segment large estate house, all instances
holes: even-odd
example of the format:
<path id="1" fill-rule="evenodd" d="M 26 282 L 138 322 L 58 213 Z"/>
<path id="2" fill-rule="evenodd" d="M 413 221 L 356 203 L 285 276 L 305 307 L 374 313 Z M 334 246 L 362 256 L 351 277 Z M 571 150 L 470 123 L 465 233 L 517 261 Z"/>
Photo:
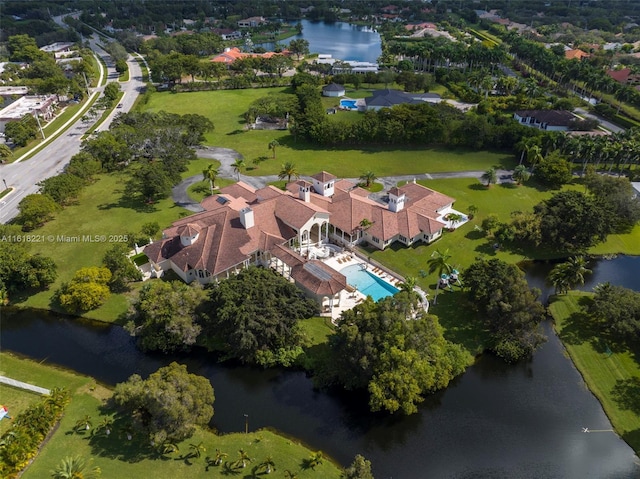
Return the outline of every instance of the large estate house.
<path id="1" fill-rule="evenodd" d="M 382 250 L 396 241 L 409 245 L 418 242 L 430 243 L 440 237 L 445 226 L 442 217 L 452 206 L 454 199 L 415 183 L 389 189 L 387 205 L 370 199 L 368 191 L 347 180 L 341 180 L 326 171 L 309 178 L 289 183 L 285 192 L 272 186 L 256 189 L 241 181 L 221 189 L 219 194 L 205 198 L 202 203 L 204 211 L 177 221 L 163 232 L 163 238 L 146 246 L 144 250 L 150 261 L 153 274 L 159 276 L 170 269 L 187 283 L 196 280 L 203 284 L 224 279 L 250 265 L 270 267 L 292 280 L 310 296 L 321 302 L 323 298 L 334 297 L 347 287 L 346 277 L 316 258 L 314 251 L 329 243 L 351 246 L 366 242 Z"/>

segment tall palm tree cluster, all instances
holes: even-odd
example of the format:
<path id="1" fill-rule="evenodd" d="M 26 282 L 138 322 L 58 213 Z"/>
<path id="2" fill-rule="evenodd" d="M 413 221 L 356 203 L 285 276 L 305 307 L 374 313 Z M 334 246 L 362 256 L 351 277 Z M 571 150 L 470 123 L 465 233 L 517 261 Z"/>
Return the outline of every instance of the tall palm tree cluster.
<path id="1" fill-rule="evenodd" d="M 600 167 L 608 168 L 608 174 L 615 168 L 620 176 L 626 167 L 629 171 L 633 165 L 640 165 L 640 130 L 631 129 L 622 132 L 599 136 L 566 136 L 560 147 L 560 151 L 566 155 L 575 162 L 582 164 L 582 174 L 586 171 L 587 165 L 592 164 L 597 171 Z"/>
<path id="2" fill-rule="evenodd" d="M 549 49 L 545 48 L 544 44 L 526 39 L 516 32 L 510 32 L 504 35 L 504 40 L 510 44 L 509 50 L 516 60 L 524 62 L 543 73 L 557 82 L 560 88 L 579 93 L 583 96 L 595 97 L 599 92 L 599 100 L 603 99 L 603 93 L 613 93 L 619 102 L 630 102 L 640 106 L 640 93 L 630 86 L 620 84 L 607 75 L 605 69 L 587 60 L 582 61 L 570 60 L 558 55 Z"/>

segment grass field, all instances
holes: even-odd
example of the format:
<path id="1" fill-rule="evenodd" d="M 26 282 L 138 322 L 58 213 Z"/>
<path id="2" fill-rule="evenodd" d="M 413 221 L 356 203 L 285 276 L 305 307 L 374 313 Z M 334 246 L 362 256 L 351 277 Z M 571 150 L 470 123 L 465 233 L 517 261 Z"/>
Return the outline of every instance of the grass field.
<path id="1" fill-rule="evenodd" d="M 116 431 L 108 437 L 76 434 L 71 431 L 77 420 L 89 415 L 93 424 L 97 424 L 114 413 L 104 407 L 105 401 L 111 394 L 110 390 L 97 384 L 90 378 L 40 364 L 0 352 L 0 360 L 3 372 L 8 371 L 11 377 L 45 387 L 65 387 L 72 392 L 72 398 L 58 429 L 22 477 L 26 479 L 38 479 L 50 476 L 50 472 L 65 456 L 78 455 L 87 459 L 93 458 L 93 464 L 101 468 L 101 477 L 114 478 L 152 477 L 159 479 L 172 479 L 180 477 L 199 478 L 219 478 L 244 473 L 239 477 L 254 477 L 250 470 L 270 455 L 275 463 L 275 477 L 283 477 L 283 471 L 287 469 L 298 474 L 299 479 L 318 477 L 336 479 L 340 476 L 340 468 L 326 458 L 315 470 L 304 468 L 305 461 L 309 459 L 311 451 L 293 439 L 287 438 L 266 430 L 247 433 L 236 433 L 219 436 L 208 430 L 198 429 L 193 437 L 179 444 L 179 451 L 170 455 L 161 455 L 149 448 L 147 439 L 135 435 L 130 443 Z M 239 449 L 244 449 L 252 460 L 245 470 L 227 471 L 224 466 L 210 466 L 207 471 L 205 457 L 215 455 L 216 448 L 228 454 L 227 462 L 231 463 L 237 459 Z M 200 458 L 190 457 L 189 444 L 197 444 L 201 441 L 206 449 Z"/>
<path id="2" fill-rule="evenodd" d="M 15 418 L 18 414 L 26 409 L 30 405 L 38 401 L 41 396 L 40 395 L 29 391 L 16 388 L 4 384 L 0 384 L 0 404 L 6 406 L 8 409 L 8 413 L 11 418 Z M 8 431 L 12 426 L 12 419 L 6 417 L 0 421 L 0 436 Z"/>
<path id="3" fill-rule="evenodd" d="M 637 353 L 624 349 L 618 351 L 614 344 L 608 345 L 615 351 L 611 354 L 602 348 L 601 338 L 589 326 L 589 319 L 582 310 L 590 301 L 591 294 L 572 292 L 567 295 L 557 296 L 552 299 L 549 309 L 555 321 L 555 327 L 572 360 L 582 375 L 589 388 L 599 400 L 616 430 L 636 452 L 640 452 L 640 368 Z"/>
<path id="4" fill-rule="evenodd" d="M 512 153 L 432 148 L 392 148 L 386 147 L 352 148 L 335 148 L 319 147 L 297 140 L 286 131 L 270 131 L 244 130 L 245 124 L 243 114 L 254 100 L 270 94 L 291 92 L 285 88 L 266 88 L 260 89 L 178 93 L 163 92 L 153 94 L 147 103 L 139 107 L 145 111 L 167 111 L 180 114 L 193 113 L 204 115 L 213 121 L 216 130 L 206 135 L 206 144 L 236 149 L 245 156 L 247 163 L 260 156 L 271 156 L 267 145 L 275 138 L 280 144 L 277 160 L 268 160 L 260 164 L 260 168 L 245 173 L 251 175 L 278 174 L 282 163 L 290 161 L 296 165 L 301 174 L 309 175 L 324 169 L 342 177 L 356 177 L 366 170 L 372 170 L 379 176 L 433 172 L 472 170 L 484 170 L 493 165 L 511 169 L 516 163 Z M 334 117 L 343 118 L 351 111 Z"/>

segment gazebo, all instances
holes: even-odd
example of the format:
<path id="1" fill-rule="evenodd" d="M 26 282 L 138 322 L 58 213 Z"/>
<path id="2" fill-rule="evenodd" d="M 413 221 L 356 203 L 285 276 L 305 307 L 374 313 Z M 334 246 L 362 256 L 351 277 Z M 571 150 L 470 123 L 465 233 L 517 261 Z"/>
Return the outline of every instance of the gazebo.
<path id="1" fill-rule="evenodd" d="M 327 85 L 322 88 L 322 95 L 328 97 L 340 97 L 345 95 L 345 90 L 344 86 L 334 83 L 332 83 Z"/>

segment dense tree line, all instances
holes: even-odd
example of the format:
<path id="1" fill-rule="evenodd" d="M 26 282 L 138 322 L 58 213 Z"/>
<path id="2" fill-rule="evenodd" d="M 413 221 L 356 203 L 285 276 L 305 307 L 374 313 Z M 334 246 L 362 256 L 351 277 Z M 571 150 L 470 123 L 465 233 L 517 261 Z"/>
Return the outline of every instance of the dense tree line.
<path id="1" fill-rule="evenodd" d="M 351 310 L 345 311 L 339 321 L 335 332 L 329 339 L 331 354 L 318 379 L 326 385 L 336 384 L 348 390 L 366 389 L 369 393 L 369 405 L 372 411 L 400 412 L 407 415 L 417 412 L 417 407 L 427 394 L 446 387 L 453 378 L 464 370 L 468 359 L 460 347 L 444 339 L 442 330 L 435 315 L 415 314 L 416 299 L 408 293 L 402 292 L 374 303 L 371 297 Z"/>
<path id="2" fill-rule="evenodd" d="M 610 337 L 619 343 L 635 349 L 640 343 L 640 293 L 624 287 L 604 283 L 596 287 L 593 302 L 588 309 L 592 319 L 605 338 Z"/>
<path id="3" fill-rule="evenodd" d="M 478 319 L 490 334 L 490 350 L 507 361 L 512 362 L 529 357 L 546 340 L 540 330 L 540 323 L 545 314 L 545 309 L 538 300 L 540 291 L 529 288 L 523 273 L 517 266 L 509 264 L 497 259 L 487 260 L 481 259 L 476 261 L 462 273 L 464 284 L 470 295 L 470 306 L 478 312 Z"/>
<path id="4" fill-rule="evenodd" d="M 375 111 L 367 111 L 358 122 L 333 121 L 327 117 L 322 106 L 318 90 L 310 85 L 303 85 L 296 90 L 299 106 L 294 121 L 293 132 L 315 143 L 326 145 L 362 145 L 371 144 L 434 145 L 463 146 L 475 148 L 495 148 L 500 149 L 511 148 L 525 136 L 536 135 L 535 131 L 503 115 L 479 115 L 472 112 L 466 114 L 455 108 L 446 104 L 404 104 Z"/>

